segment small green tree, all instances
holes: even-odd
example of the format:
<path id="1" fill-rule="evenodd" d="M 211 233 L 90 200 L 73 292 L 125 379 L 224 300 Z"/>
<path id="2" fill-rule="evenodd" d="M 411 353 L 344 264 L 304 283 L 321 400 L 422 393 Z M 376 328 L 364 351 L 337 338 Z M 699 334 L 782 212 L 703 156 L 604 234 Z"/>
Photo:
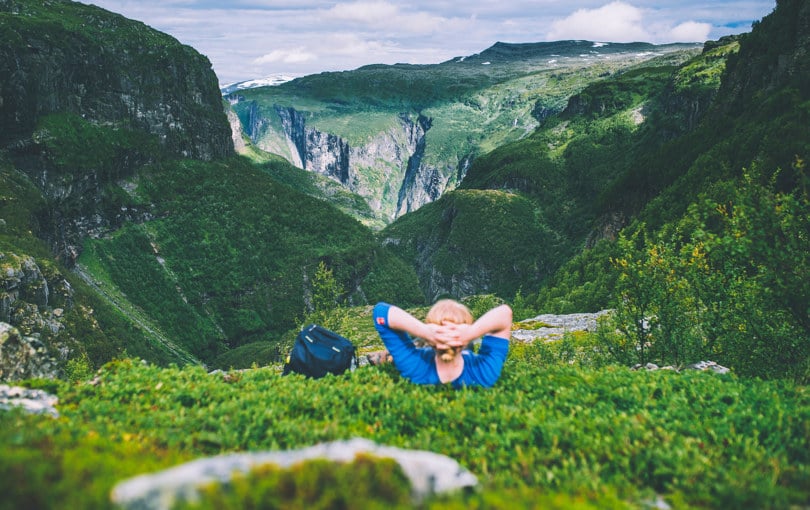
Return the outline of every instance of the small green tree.
<path id="1" fill-rule="evenodd" d="M 701 329 L 701 307 L 696 302 L 690 286 L 689 277 L 701 271 L 700 251 L 688 253 L 683 249 L 679 250 L 672 244 L 659 240 L 651 241 L 644 234 L 643 225 L 629 237 L 622 235 L 618 242 L 623 254 L 612 261 L 619 273 L 617 288 L 619 298 L 614 316 L 615 326 L 626 339 L 619 340 L 612 336 L 605 336 L 606 346 L 621 362 L 633 361 L 643 364 L 650 362 L 665 364 L 683 365 L 703 357 L 707 348 Z"/>
<path id="2" fill-rule="evenodd" d="M 333 272 L 324 261 L 320 261 L 312 280 L 312 291 L 310 305 L 304 314 L 306 324 L 315 323 L 336 331 L 344 327 L 349 316 L 343 305 L 343 299 L 344 291 L 334 276 Z"/>

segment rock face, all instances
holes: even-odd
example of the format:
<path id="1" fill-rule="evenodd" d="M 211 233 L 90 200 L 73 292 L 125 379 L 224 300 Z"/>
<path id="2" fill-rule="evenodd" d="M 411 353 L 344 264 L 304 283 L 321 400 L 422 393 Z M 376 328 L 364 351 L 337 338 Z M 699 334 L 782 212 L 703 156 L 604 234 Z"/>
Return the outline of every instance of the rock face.
<path id="1" fill-rule="evenodd" d="M 720 374 L 727 374 L 732 371 L 727 367 L 720 365 L 713 361 L 700 361 L 698 362 L 687 365 L 681 369 L 673 366 L 665 366 L 661 367 L 654 363 L 638 364 L 634 365 L 630 370 L 645 370 L 649 371 L 664 370 L 670 370 L 678 372 L 682 370 L 691 370 L 709 372 Z"/>
<path id="2" fill-rule="evenodd" d="M 222 158 L 234 154 L 231 132 L 214 72 L 208 59 L 191 48 L 143 24 L 93 6 L 62 0 L 0 0 L 0 128 L 0 150 L 5 150 L 12 165 L 26 174 L 41 192 L 46 202 L 37 217 L 38 236 L 46 239 L 65 263 L 72 264 L 78 254 L 83 238 L 118 228 L 123 222 L 148 220 L 149 211 L 122 208 L 120 188 L 143 165 L 163 154 L 205 160 Z"/>
<path id="3" fill-rule="evenodd" d="M 16 380 L 34 377 L 53 378 L 61 375 L 60 364 L 69 354 L 73 339 L 64 334 L 66 313 L 74 308 L 74 291 L 70 284 L 52 264 L 40 265 L 33 257 L 9 252 L 0 252 L 0 380 Z"/>
<path id="4" fill-rule="evenodd" d="M 610 314 L 611 310 L 603 310 L 595 313 L 582 313 L 558 315 L 545 314 L 519 322 L 512 334 L 514 340 L 528 342 L 532 342 L 536 340 L 551 341 L 561 338 L 566 333 L 581 331 L 593 332 L 597 330 L 599 318 Z"/>
<path id="5" fill-rule="evenodd" d="M 0 322 L 0 380 L 10 381 L 34 378 L 54 378 L 60 374 L 57 360 L 49 354 L 47 348 L 39 339 L 32 337 L 25 337 L 21 335 L 18 329 L 4 322 Z"/>
<path id="6" fill-rule="evenodd" d="M 275 106 L 273 113 L 262 112 L 254 101 L 239 105 L 244 117 L 244 131 L 259 148 L 285 156 L 294 166 L 330 177 L 365 199 L 373 210 L 387 222 L 433 201 L 460 182 L 470 164 L 470 157 L 463 157 L 457 166 L 449 165 L 439 167 L 426 162 L 424 158 L 427 140 L 426 136 L 434 119 L 421 115 L 400 114 L 393 126 L 358 144 L 353 144 L 337 135 L 321 131 L 306 124 L 307 114 L 290 107 Z M 280 123 L 284 142 L 279 144 L 277 136 L 265 136 L 275 123 Z M 232 104 L 239 104 L 241 99 L 238 95 L 230 97 Z"/>
<path id="7" fill-rule="evenodd" d="M 243 474 L 262 465 L 272 464 L 284 468 L 312 459 L 326 459 L 338 462 L 352 462 L 358 454 L 364 453 L 383 458 L 391 458 L 398 462 L 411 483 L 413 496 L 417 501 L 429 495 L 476 486 L 477 478 L 449 457 L 431 452 L 407 450 L 379 445 L 369 440 L 356 438 L 351 440 L 320 444 L 299 450 L 270 452 L 237 453 L 196 460 L 158 473 L 139 476 L 122 482 L 115 486 L 112 492 L 112 501 L 123 508 L 143 510 L 169 510 L 176 502 L 197 500 L 199 487 L 212 483 L 227 483 L 234 475 Z"/>
<path id="8" fill-rule="evenodd" d="M 30 413 L 35 414 L 46 414 L 58 418 L 59 414 L 55 407 L 58 401 L 58 398 L 44 391 L 4 385 L 0 385 L 0 410 L 9 410 L 13 408 L 21 408 Z M 2 333 L 0 333 L 0 338 L 2 338 Z"/>
<path id="9" fill-rule="evenodd" d="M 172 38 L 142 24 L 93 6 L 58 0 L 16 0 L 0 2 L 0 13 L 4 27 L 0 58 L 0 147 L 18 144 L 30 136 L 41 117 L 55 112 L 72 112 L 92 122 L 114 126 L 125 126 L 157 135 L 162 145 L 178 155 L 206 160 L 223 157 L 233 153 L 229 127 L 222 106 L 216 77 L 207 58 Z M 51 21 L 62 18 L 64 24 Z M 44 23 L 37 18 L 50 20 Z"/>

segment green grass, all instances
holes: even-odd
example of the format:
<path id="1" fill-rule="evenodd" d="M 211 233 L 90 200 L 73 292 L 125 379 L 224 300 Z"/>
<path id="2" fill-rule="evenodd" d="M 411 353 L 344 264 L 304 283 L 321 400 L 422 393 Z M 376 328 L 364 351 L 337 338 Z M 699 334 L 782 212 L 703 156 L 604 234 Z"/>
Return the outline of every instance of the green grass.
<path id="1" fill-rule="evenodd" d="M 635 372 L 616 366 L 594 369 L 549 364 L 544 346 L 514 345 L 500 381 L 493 389 L 453 391 L 447 388 L 415 386 L 400 378 L 392 367 L 364 367 L 344 376 L 313 380 L 293 375 L 284 378 L 272 367 L 213 375 L 197 367 L 163 369 L 127 360 L 105 365 L 94 383 L 58 384 L 60 419 L 1 413 L 0 485 L 11 507 L 33 501 L 42 509 L 61 508 L 67 501 L 79 508 L 109 508 L 108 492 L 117 480 L 191 459 L 224 452 L 297 448 L 323 441 L 361 437 L 397 447 L 429 450 L 452 456 L 480 479 L 479 493 L 429 500 L 425 508 L 536 508 L 536 497 L 555 509 L 579 503 L 584 508 L 637 508 L 659 496 L 678 507 L 725 508 L 784 508 L 805 503 L 810 484 L 810 395 L 805 387 L 777 381 L 768 382 L 700 372 Z M 326 497 L 334 489 L 323 485 L 308 497 Z M 272 483 L 257 473 L 256 483 Z"/>

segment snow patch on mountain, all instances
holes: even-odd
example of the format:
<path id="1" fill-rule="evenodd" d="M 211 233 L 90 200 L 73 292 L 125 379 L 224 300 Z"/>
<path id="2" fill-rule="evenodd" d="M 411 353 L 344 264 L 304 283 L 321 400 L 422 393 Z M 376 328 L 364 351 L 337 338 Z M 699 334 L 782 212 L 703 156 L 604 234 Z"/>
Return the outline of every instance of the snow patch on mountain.
<path id="1" fill-rule="evenodd" d="M 297 76 L 282 74 L 276 74 L 267 77 L 238 82 L 219 87 L 223 95 L 227 95 L 236 91 L 267 86 L 276 86 L 287 82 L 297 78 Z"/>

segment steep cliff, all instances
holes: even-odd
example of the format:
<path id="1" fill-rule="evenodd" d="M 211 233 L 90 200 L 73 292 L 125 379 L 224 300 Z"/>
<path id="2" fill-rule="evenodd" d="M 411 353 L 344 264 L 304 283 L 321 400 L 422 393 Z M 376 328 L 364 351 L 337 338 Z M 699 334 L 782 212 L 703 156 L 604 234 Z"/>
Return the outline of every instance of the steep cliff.
<path id="1" fill-rule="evenodd" d="M 453 170 L 451 178 L 440 175 L 440 171 L 423 163 L 426 144 L 426 135 L 431 126 L 432 118 L 404 113 L 385 115 L 384 128 L 360 141 L 352 142 L 345 138 L 307 125 L 307 114 L 292 107 L 273 106 L 274 116 L 264 112 L 255 101 L 245 101 L 241 96 L 231 96 L 232 104 L 244 120 L 244 130 L 253 142 L 263 150 L 281 155 L 300 168 L 331 178 L 366 200 L 372 209 L 388 223 L 398 216 L 436 199 L 451 186 L 460 181 Z"/>
<path id="2" fill-rule="evenodd" d="M 810 94 L 810 3 L 802 0 L 778 0 L 776 9 L 754 25 L 754 29 L 744 37 L 744 42 L 737 57 L 730 59 L 728 67 L 728 74 L 721 89 L 723 97 L 722 103 L 730 110 L 744 108 L 749 101 L 761 99 L 786 87 L 794 88 L 806 95 Z"/>
<path id="3" fill-rule="evenodd" d="M 115 127 L 124 127 L 153 134 L 173 154 L 206 160 L 227 156 L 233 152 L 228 125 L 225 119 L 216 77 L 207 58 L 165 34 L 156 31 L 143 24 L 96 7 L 65 0 L 1 0 L 0 5 L 0 121 L 4 128 L 0 135 L 0 147 L 14 146 L 28 140 L 41 117 L 58 112 L 76 113 L 90 122 Z"/>
<path id="4" fill-rule="evenodd" d="M 66 262 L 72 263 L 80 251 L 81 239 L 118 227 L 123 221 L 148 218 L 148 210 L 132 203 L 117 184 L 132 177 L 139 166 L 162 157 L 187 157 L 210 161 L 234 154 L 231 132 L 218 89 L 217 80 L 208 60 L 191 48 L 142 24 L 99 8 L 65 0 L 1 0 L 0 5 L 0 137 L 0 146 L 18 169 L 26 173 L 42 192 L 48 204 L 38 212 L 37 231 Z"/>

